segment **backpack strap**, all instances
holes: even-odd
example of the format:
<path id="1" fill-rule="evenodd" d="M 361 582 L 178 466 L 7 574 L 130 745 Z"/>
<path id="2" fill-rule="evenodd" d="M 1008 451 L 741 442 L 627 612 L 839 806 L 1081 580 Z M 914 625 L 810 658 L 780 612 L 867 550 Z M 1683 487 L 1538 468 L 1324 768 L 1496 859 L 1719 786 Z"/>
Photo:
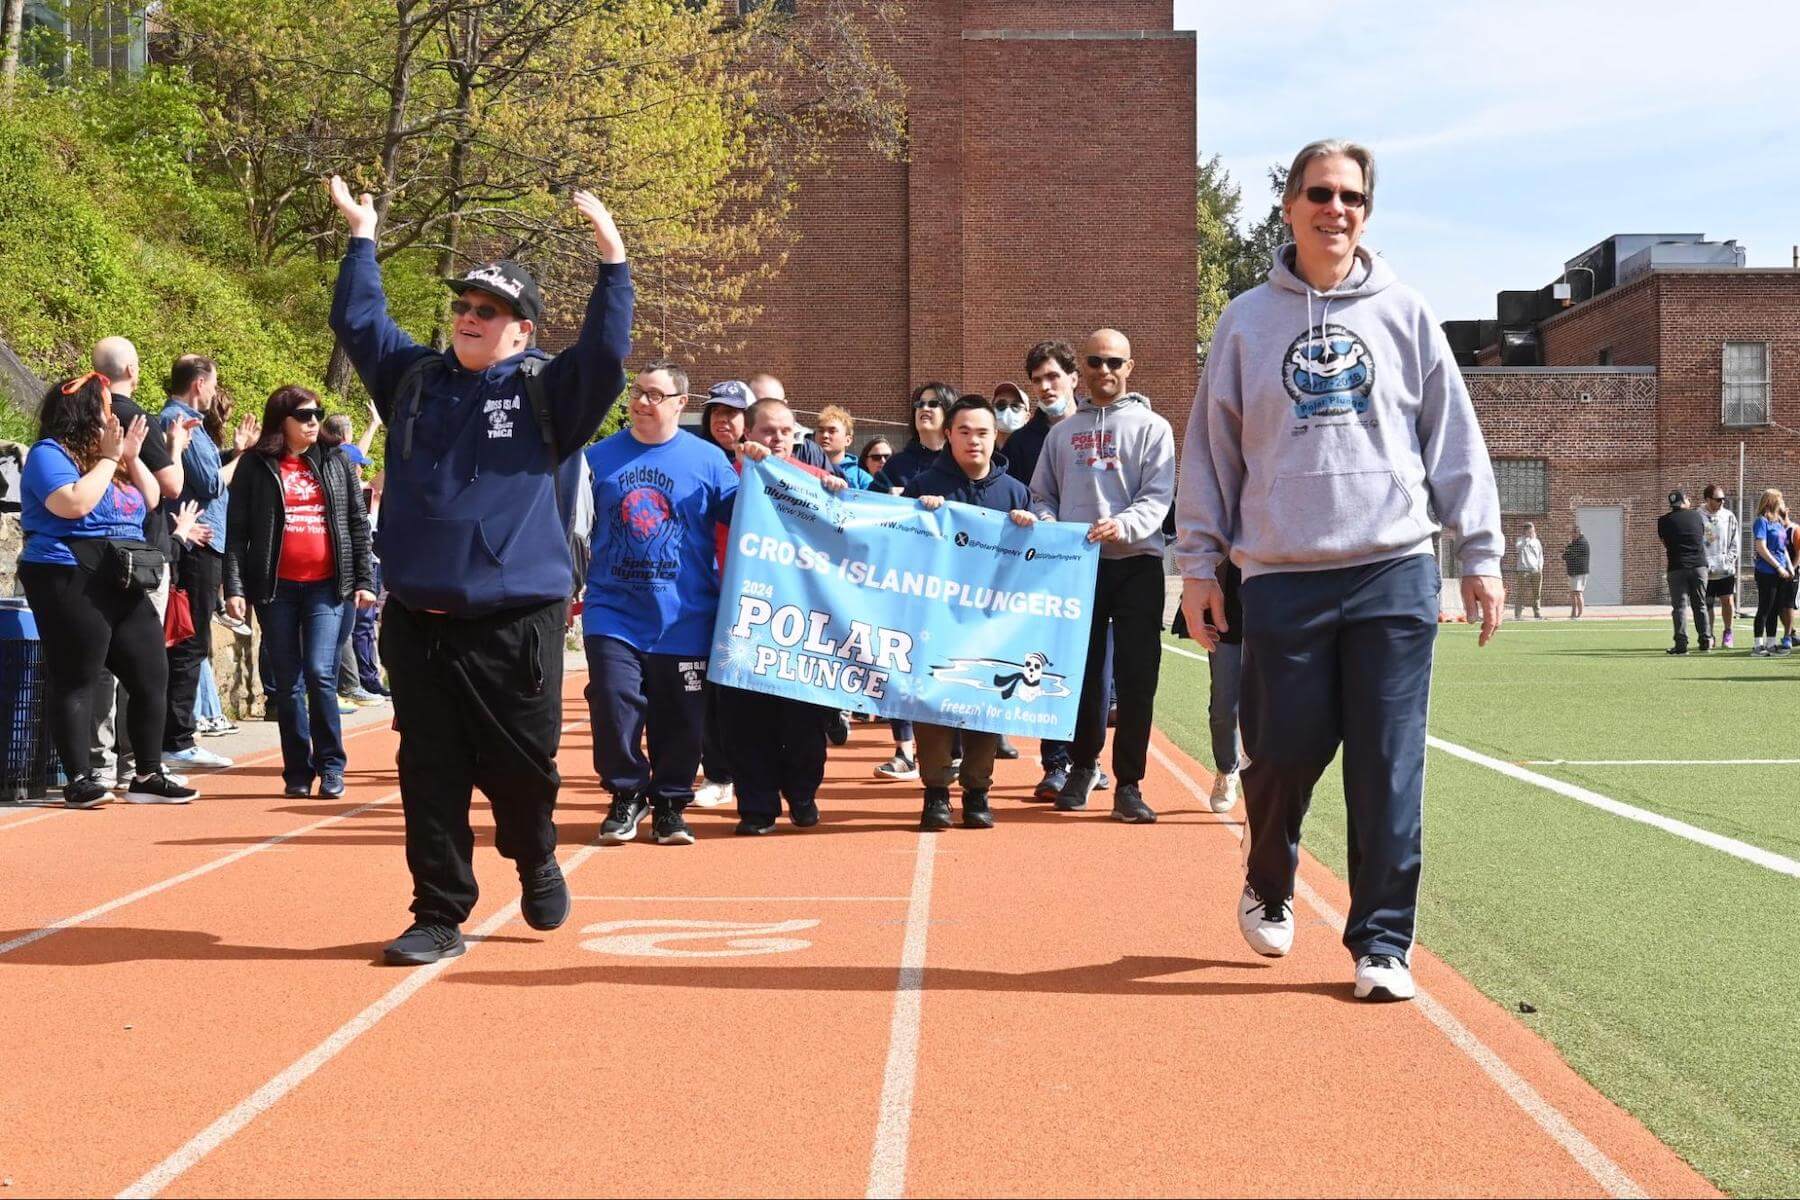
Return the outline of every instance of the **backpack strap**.
<path id="1" fill-rule="evenodd" d="M 434 353 L 418 357 L 403 374 L 394 392 L 396 421 L 393 427 L 400 456 L 404 461 L 412 457 L 414 430 L 422 403 L 422 397 L 427 373 L 436 365 L 441 367 L 441 359 Z"/>
<path id="2" fill-rule="evenodd" d="M 520 366 L 529 405 L 549 453 L 552 471 L 558 466 L 554 423 L 549 400 L 542 376 L 542 372 L 551 360 L 533 357 L 525 359 Z"/>

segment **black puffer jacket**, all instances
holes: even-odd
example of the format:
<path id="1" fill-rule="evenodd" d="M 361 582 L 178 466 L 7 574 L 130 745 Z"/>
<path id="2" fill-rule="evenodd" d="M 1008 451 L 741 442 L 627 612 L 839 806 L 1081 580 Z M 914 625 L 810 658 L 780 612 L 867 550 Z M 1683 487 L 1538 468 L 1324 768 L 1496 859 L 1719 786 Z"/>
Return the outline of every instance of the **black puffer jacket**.
<path id="1" fill-rule="evenodd" d="M 227 518 L 227 534 L 223 565 L 223 584 L 226 597 L 245 596 L 253 605 L 266 603 L 274 598 L 285 520 L 285 508 L 278 461 L 260 454 L 247 453 L 232 480 Z M 347 599 L 357 590 L 374 592 L 369 521 L 354 467 L 340 450 L 315 444 L 302 456 L 323 484 L 326 527 L 332 550 L 338 597 Z"/>

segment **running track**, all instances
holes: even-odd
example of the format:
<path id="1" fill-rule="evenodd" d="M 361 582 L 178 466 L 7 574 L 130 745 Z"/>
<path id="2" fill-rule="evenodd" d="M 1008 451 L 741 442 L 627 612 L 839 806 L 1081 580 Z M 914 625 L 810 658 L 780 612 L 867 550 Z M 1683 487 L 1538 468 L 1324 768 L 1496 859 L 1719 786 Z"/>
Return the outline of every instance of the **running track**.
<path id="1" fill-rule="evenodd" d="M 1160 736 L 1145 793 L 1164 818 L 1150 829 L 1111 823 L 1105 794 L 1081 817 L 1024 803 L 1031 760 L 1001 765 L 997 830 L 917 834 L 917 788 L 874 780 L 870 768 L 892 751 L 883 729 L 860 726 L 833 758 L 819 828 L 750 841 L 731 837 L 732 815 L 695 811 L 696 846 L 591 848 L 605 807 L 592 775 L 585 726 L 565 735 L 562 831 L 575 913 L 562 930 L 540 936 L 516 920 L 517 885 L 477 804 L 482 899 L 466 932 L 488 931 L 463 958 L 422 974 L 372 966 L 382 943 L 405 927 L 407 890 L 389 732 L 373 727 L 351 741 L 350 794 L 341 802 L 285 800 L 270 756 L 204 780 L 205 799 L 184 810 L 110 806 L 94 813 L 0 809 L 0 1173 L 10 1195 L 914 1194 L 1364 1194 L 1717 1195 L 1707 1182 L 1560 1062 L 1554 1051 L 1426 952 L 1415 956 L 1423 1003 L 1369 1007 L 1350 1001 L 1346 958 L 1328 921 L 1347 901 L 1342 884 L 1306 860 L 1296 954 L 1269 964 L 1242 945 L 1231 915 L 1239 874 L 1236 822 L 1205 811 L 1205 772 Z M 567 712 L 581 715 L 577 675 Z"/>

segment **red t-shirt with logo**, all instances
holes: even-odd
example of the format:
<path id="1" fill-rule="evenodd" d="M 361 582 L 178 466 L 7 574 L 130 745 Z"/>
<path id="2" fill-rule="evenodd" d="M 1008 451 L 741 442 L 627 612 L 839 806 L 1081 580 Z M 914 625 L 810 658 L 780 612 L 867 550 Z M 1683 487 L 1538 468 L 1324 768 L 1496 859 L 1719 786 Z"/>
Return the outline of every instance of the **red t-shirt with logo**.
<path id="1" fill-rule="evenodd" d="M 325 527 L 325 508 L 322 484 L 307 461 L 289 454 L 281 459 L 279 465 L 285 514 L 285 525 L 278 567 L 278 579 L 296 582 L 317 582 L 333 576 L 333 558 Z"/>

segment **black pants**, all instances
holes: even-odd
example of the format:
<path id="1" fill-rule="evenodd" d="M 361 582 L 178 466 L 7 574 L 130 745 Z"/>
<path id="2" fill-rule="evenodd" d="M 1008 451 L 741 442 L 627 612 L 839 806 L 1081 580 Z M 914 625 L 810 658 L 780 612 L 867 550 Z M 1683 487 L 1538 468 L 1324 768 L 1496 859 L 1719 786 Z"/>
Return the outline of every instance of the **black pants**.
<path id="1" fill-rule="evenodd" d="M 1758 598 L 1753 631 L 1756 637 L 1777 637 L 1780 623 L 1780 599 L 1782 595 L 1784 581 L 1774 571 L 1759 571 L 1755 573 Z"/>
<path id="2" fill-rule="evenodd" d="M 1709 615 L 1706 594 L 1705 568 L 1668 569 L 1667 578 L 1671 601 L 1671 613 L 1674 630 L 1674 645 L 1679 648 L 1687 647 L 1686 609 L 1692 607 L 1697 635 L 1703 647 L 1710 645 Z"/>
<path id="3" fill-rule="evenodd" d="M 168 649 L 168 673 L 167 710 L 162 744 L 166 752 L 190 749 L 194 744 L 196 695 L 202 664 L 210 659 L 212 651 L 211 621 L 219 606 L 222 571 L 222 555 L 204 547 L 193 547 L 183 551 L 176 565 L 174 587 L 186 590 L 195 634 Z"/>
<path id="4" fill-rule="evenodd" d="M 595 766 L 604 787 L 614 795 L 636 793 L 656 804 L 686 805 L 693 798 L 693 780 L 701 758 L 706 658 L 644 653 L 617 638 L 588 636 L 583 642 L 589 667 L 589 681 L 585 694 L 592 725 Z"/>
<path id="5" fill-rule="evenodd" d="M 704 776 L 710 783 L 729 784 L 734 782 L 730 756 L 719 711 L 721 686 L 708 681 L 703 686 L 703 702 L 702 759 Z"/>
<path id="6" fill-rule="evenodd" d="M 1164 602 L 1163 567 L 1161 556 L 1142 555 L 1099 562 L 1085 672 L 1070 755 L 1075 768 L 1094 767 L 1106 739 L 1109 692 L 1106 664 L 1110 629 L 1112 654 L 1112 692 L 1116 693 L 1118 714 L 1113 747 L 1113 774 L 1118 785 L 1139 783 L 1144 777 L 1160 668 L 1162 616 Z"/>
<path id="7" fill-rule="evenodd" d="M 735 792 L 739 816 L 772 818 L 780 814 L 783 797 L 790 803 L 813 801 L 822 782 L 827 752 L 827 725 L 831 712 L 818 706 L 791 699 L 730 687 L 719 687 L 719 713 L 735 776 Z"/>
<path id="8" fill-rule="evenodd" d="M 160 762 L 168 665 L 163 640 L 163 626 L 148 595 L 139 589 L 117 589 L 80 567 L 21 562 L 17 570 L 38 627 L 46 674 L 47 712 L 53 742 L 70 779 L 91 773 L 92 693 L 103 670 L 110 671 L 133 699 L 125 708 L 139 776 L 156 772 Z"/>
<path id="9" fill-rule="evenodd" d="M 459 925 L 466 921 L 479 895 L 472 867 L 473 839 L 469 815 L 473 788 L 480 787 L 493 808 L 499 853 L 521 865 L 533 866 L 552 856 L 557 843 L 553 816 L 560 780 L 554 759 L 560 742 L 565 601 L 468 618 L 410 610 L 391 597 L 383 615 L 380 650 L 389 671 L 399 742 L 397 760 L 405 818 L 407 858 L 414 885 L 413 913 L 422 921 Z"/>

